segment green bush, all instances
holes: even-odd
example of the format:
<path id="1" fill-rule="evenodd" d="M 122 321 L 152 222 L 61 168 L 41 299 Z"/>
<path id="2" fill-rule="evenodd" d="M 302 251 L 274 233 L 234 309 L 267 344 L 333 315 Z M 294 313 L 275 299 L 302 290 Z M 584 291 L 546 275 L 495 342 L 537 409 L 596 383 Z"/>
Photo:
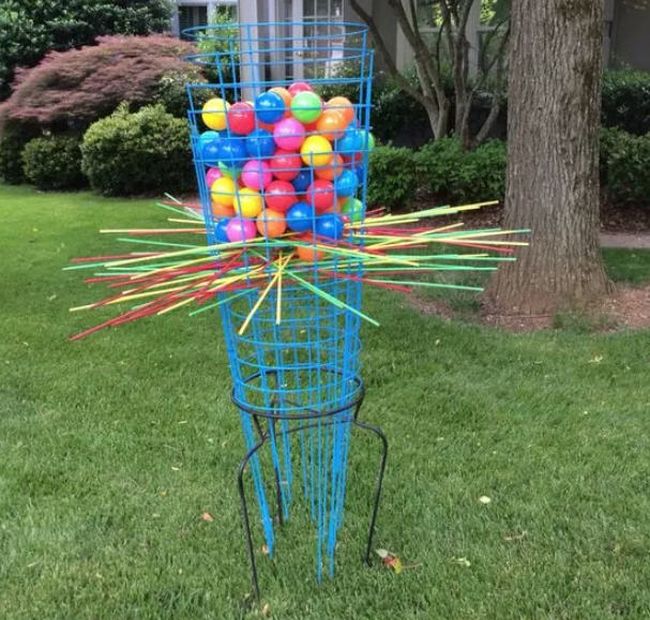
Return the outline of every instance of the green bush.
<path id="1" fill-rule="evenodd" d="M 23 164 L 21 156 L 25 144 L 40 133 L 37 128 L 30 125 L 25 125 L 8 120 L 0 115 L 0 177 L 5 183 L 14 184 L 19 184 L 25 182 L 25 178 L 23 170 Z"/>
<path id="2" fill-rule="evenodd" d="M 92 187 L 105 195 L 125 195 L 168 192 L 184 192 L 194 188 L 194 178 L 187 122 L 166 112 L 162 105 L 147 106 L 132 114 L 123 104 L 111 115 L 92 124 L 84 135 L 82 146 L 82 169 L 88 178 Z"/>
<path id="3" fill-rule="evenodd" d="M 650 133 L 642 136 L 636 136 L 620 130 L 602 130 L 601 137 L 601 182 L 605 187 L 609 200 L 615 204 L 640 203 L 650 204 L 650 176 L 648 172 L 650 168 Z"/>
<path id="4" fill-rule="evenodd" d="M 472 151 L 464 151 L 459 141 L 455 138 L 444 138 L 427 144 L 418 151 L 415 158 L 418 175 L 432 194 L 441 199 L 454 203 L 498 199 L 502 199 L 505 193 L 506 147 L 504 142 L 497 140 L 490 140 Z"/>
<path id="5" fill-rule="evenodd" d="M 26 144 L 22 152 L 23 169 L 26 179 L 42 190 L 75 189 L 83 186 L 86 180 L 81 171 L 81 162 L 80 139 L 75 136 L 53 136 L 35 138 Z"/>
<path id="6" fill-rule="evenodd" d="M 384 206 L 390 209 L 407 207 L 412 199 L 417 188 L 417 176 L 415 168 L 415 152 L 407 148 L 396 148 L 388 146 L 378 146 L 370 153 L 369 166 L 368 202 L 372 205 Z"/>
<path id="7" fill-rule="evenodd" d="M 602 95 L 602 123 L 604 127 L 615 127 L 637 135 L 643 135 L 650 132 L 650 72 L 626 70 L 606 71 L 603 78 Z"/>

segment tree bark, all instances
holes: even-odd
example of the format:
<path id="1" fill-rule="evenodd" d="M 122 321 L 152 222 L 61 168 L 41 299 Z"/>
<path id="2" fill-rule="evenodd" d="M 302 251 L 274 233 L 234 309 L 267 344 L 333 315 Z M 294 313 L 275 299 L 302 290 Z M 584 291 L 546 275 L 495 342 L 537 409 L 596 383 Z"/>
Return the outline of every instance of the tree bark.
<path id="1" fill-rule="evenodd" d="M 512 3 L 509 65 L 508 126 L 508 164 L 504 224 L 507 229 L 531 228 L 530 246 L 519 251 L 517 263 L 507 263 L 495 274 L 485 295 L 497 311 L 506 314 L 546 314 L 594 300 L 610 290 L 599 249 L 599 204 L 598 147 L 602 51 L 602 0 L 518 0 Z"/>

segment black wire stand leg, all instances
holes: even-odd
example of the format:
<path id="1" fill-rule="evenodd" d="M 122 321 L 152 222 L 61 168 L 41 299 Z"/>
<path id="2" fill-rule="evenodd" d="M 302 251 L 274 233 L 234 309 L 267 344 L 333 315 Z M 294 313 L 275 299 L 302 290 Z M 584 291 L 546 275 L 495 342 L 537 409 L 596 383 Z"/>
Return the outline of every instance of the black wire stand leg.
<path id="1" fill-rule="evenodd" d="M 374 500 L 368 535 L 366 550 L 364 559 L 367 565 L 371 565 L 371 558 L 372 545 L 381 495 L 386 464 L 388 452 L 388 441 L 386 436 L 380 427 L 361 422 L 356 419 L 354 421 L 355 426 L 373 433 L 380 438 L 382 445 L 382 453 L 375 487 Z"/>

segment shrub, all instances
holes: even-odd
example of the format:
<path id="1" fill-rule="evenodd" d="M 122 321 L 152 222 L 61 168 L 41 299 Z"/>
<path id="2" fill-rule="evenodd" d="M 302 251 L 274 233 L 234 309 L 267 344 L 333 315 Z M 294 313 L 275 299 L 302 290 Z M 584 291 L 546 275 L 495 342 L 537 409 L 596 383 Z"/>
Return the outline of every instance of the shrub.
<path id="1" fill-rule="evenodd" d="M 26 178 L 40 189 L 44 190 L 67 189 L 75 189 L 81 187 L 86 183 L 81 170 L 81 162 L 80 139 L 75 136 L 48 136 L 33 139 L 26 144 L 22 152 L 23 169 Z"/>
<path id="2" fill-rule="evenodd" d="M 134 0 L 115 2 L 104 0 L 50 0 L 43 2 L 32 0 L 4 0 L 0 5 L 0 100 L 8 95 L 8 87 L 15 65 L 32 66 L 50 49 L 63 50 L 92 43 L 97 35 L 118 34 L 143 35 L 168 29 L 171 5 L 165 0 Z"/>
<path id="3" fill-rule="evenodd" d="M 121 195 L 188 191 L 194 187 L 194 175 L 190 150 L 188 125 L 185 120 L 175 118 L 164 110 L 163 105 L 147 106 L 135 113 L 130 113 L 124 104 L 110 116 L 91 125 L 84 136 L 82 144 L 82 168 L 93 188 L 106 195 Z"/>
<path id="4" fill-rule="evenodd" d="M 618 204 L 635 203 L 633 202 L 650 204 L 650 176 L 647 172 L 650 168 L 650 134 L 636 136 L 620 130 L 608 130 L 601 133 L 601 179 L 606 188 L 607 194 L 611 202 Z"/>
<path id="5" fill-rule="evenodd" d="M 186 80 L 201 79 L 198 68 L 182 60 L 182 56 L 192 52 L 194 48 L 189 43 L 165 36 L 113 36 L 98 38 L 98 45 L 61 52 L 50 52 L 37 67 L 18 71 L 14 92 L 0 107 L 5 117 L 16 122 L 32 122 L 53 130 L 84 129 L 92 122 L 110 113 L 124 100 L 136 106 L 151 103 L 160 91 L 160 81 L 163 76 L 171 74 L 183 74 Z"/>
<path id="6" fill-rule="evenodd" d="M 604 73 L 602 92 L 602 124 L 606 127 L 616 127 L 637 135 L 643 135 L 650 132 L 650 72 L 626 70 L 617 70 Z"/>
<path id="7" fill-rule="evenodd" d="M 425 145 L 416 154 L 416 162 L 418 174 L 433 194 L 440 198 L 454 203 L 498 199 L 502 199 L 505 193 L 506 153 L 505 143 L 498 140 L 490 140 L 472 151 L 464 151 L 459 141 L 455 138 L 444 138 Z"/>
<path id="8" fill-rule="evenodd" d="M 415 154 L 413 150 L 406 148 L 396 148 L 389 146 L 378 146 L 370 154 L 369 163 L 370 167 L 369 171 L 368 200 L 369 204 L 385 206 L 390 209 L 401 207 L 407 207 L 417 189 L 417 176 L 415 168 Z"/>

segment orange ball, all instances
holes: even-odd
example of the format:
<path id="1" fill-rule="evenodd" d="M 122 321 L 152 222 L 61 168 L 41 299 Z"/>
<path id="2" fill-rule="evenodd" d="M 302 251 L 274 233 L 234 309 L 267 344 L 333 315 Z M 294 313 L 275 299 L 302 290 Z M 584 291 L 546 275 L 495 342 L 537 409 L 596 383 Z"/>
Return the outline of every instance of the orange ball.
<path id="1" fill-rule="evenodd" d="M 342 96 L 337 96 L 332 98 L 327 102 L 326 106 L 332 109 L 336 110 L 342 114 L 345 120 L 346 126 L 350 124 L 354 120 L 355 116 L 354 108 L 350 100 Z"/>
<path id="2" fill-rule="evenodd" d="M 342 158 L 339 154 L 335 154 L 330 164 L 321 167 L 315 168 L 315 177 L 322 179 L 332 181 L 343 172 L 343 165 L 344 163 Z"/>
<path id="3" fill-rule="evenodd" d="M 297 246 L 295 249 L 298 258 L 306 262 L 316 262 L 324 257 L 324 252 L 320 251 L 315 248 L 311 246 Z M 309 242 L 309 239 L 300 239 L 305 242 Z"/>
<path id="4" fill-rule="evenodd" d="M 282 212 L 266 209 L 257 217 L 256 223 L 257 229 L 261 235 L 267 237 L 267 238 L 281 236 L 286 230 L 287 225 L 285 217 Z"/>
<path id="5" fill-rule="evenodd" d="M 336 203 L 337 201 L 337 206 L 339 209 L 345 204 L 348 199 L 347 195 L 342 197 L 338 197 Z"/>
<path id="6" fill-rule="evenodd" d="M 274 87 L 268 90 L 271 92 L 274 92 L 279 95 L 282 99 L 284 103 L 286 108 L 289 109 L 291 104 L 292 96 L 290 92 L 286 89 L 282 87 Z"/>
<path id="7" fill-rule="evenodd" d="M 215 217 L 220 218 L 229 218 L 235 216 L 235 209 L 231 206 L 225 205 L 215 201 L 212 201 L 212 212 Z"/>
<path id="8" fill-rule="evenodd" d="M 318 119 L 316 127 L 319 134 L 326 138 L 330 141 L 334 141 L 342 136 L 348 124 L 345 119 L 344 115 L 339 111 L 334 109 L 326 109 Z"/>

